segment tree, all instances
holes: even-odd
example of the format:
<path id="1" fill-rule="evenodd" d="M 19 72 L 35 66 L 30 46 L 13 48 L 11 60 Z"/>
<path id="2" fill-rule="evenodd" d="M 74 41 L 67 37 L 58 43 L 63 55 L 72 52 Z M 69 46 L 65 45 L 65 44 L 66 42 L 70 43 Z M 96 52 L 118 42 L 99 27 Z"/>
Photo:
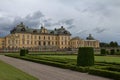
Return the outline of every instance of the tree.
<path id="1" fill-rule="evenodd" d="M 110 44 L 109 42 L 110 47 L 118 47 L 118 43 L 116 42 L 111 41 Z"/>
<path id="2" fill-rule="evenodd" d="M 107 43 L 101 42 L 100 45 L 100 47 L 109 47 L 109 44 Z"/>

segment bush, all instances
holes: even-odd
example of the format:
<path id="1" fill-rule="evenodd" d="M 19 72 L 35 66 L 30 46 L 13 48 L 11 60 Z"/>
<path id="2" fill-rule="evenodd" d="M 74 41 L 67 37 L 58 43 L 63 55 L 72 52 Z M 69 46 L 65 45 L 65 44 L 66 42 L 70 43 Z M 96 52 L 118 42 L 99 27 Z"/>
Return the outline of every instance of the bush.
<path id="1" fill-rule="evenodd" d="M 107 67 L 106 69 L 112 71 L 120 72 L 120 68 L 117 66 L 109 66 L 111 67 Z"/>
<path id="2" fill-rule="evenodd" d="M 115 51 L 119 52 L 120 50 L 118 49 Z"/>
<path id="3" fill-rule="evenodd" d="M 115 54 L 115 50 L 113 49 L 111 49 L 110 52 L 111 55 L 114 55 Z"/>
<path id="4" fill-rule="evenodd" d="M 26 54 L 30 53 L 29 52 L 28 48 L 27 50 L 26 48 Z"/>
<path id="5" fill-rule="evenodd" d="M 106 55 L 106 49 L 101 49 L 101 52 L 100 50 L 101 55 Z"/>
<path id="6" fill-rule="evenodd" d="M 25 56 L 26 52 L 26 50 L 24 49 L 20 49 L 20 56 Z"/>
<path id="7" fill-rule="evenodd" d="M 89 69 L 89 74 L 92 74 L 101 76 L 111 78 L 116 80 L 120 80 L 120 73 L 119 72 L 115 72 L 106 70 L 96 69 Z"/>
<path id="8" fill-rule="evenodd" d="M 90 66 L 94 65 L 94 51 L 92 47 L 83 47 L 79 48 L 78 52 L 77 61 L 77 65 L 80 66 Z"/>

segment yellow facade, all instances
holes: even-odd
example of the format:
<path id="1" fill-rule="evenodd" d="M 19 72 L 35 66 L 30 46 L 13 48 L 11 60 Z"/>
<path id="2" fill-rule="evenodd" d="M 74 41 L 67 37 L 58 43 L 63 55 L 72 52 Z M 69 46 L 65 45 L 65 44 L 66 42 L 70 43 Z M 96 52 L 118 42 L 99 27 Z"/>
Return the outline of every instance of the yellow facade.
<path id="1" fill-rule="evenodd" d="M 99 48 L 99 41 L 97 40 L 85 40 L 79 38 L 79 37 L 75 37 L 71 39 L 70 42 L 70 48 L 75 48 L 84 47 L 88 47 Z"/>
<path id="2" fill-rule="evenodd" d="M 84 47 L 84 40 L 79 38 L 80 37 L 76 37 L 72 38 L 69 42 L 70 44 L 69 43 L 70 48 L 75 48 Z"/>
<path id="3" fill-rule="evenodd" d="M 0 49 L 4 48 L 5 46 L 5 39 L 4 38 L 0 38 Z"/>
<path id="4" fill-rule="evenodd" d="M 3 44 L 1 45 L 0 46 L 0 48 L 4 48 L 3 47 L 7 49 L 12 49 L 27 48 L 31 50 L 41 50 L 45 49 L 50 50 L 48 49 L 52 50 L 63 49 L 71 48 L 86 47 L 92 47 L 96 48 L 99 47 L 99 41 L 95 40 L 84 40 L 79 38 L 80 37 L 71 38 L 71 36 L 70 32 L 66 30 L 62 25 L 61 28 L 57 29 L 56 28 L 53 30 L 48 30 L 44 27 L 43 26 L 39 29 L 32 29 L 27 27 L 22 23 L 21 23 L 15 27 L 15 28 L 11 30 L 11 33 L 3 38 L 0 38 L 0 44 Z M 89 35 L 90 39 L 91 39 L 91 35 Z M 4 41 L 4 44 L 3 43 Z"/>

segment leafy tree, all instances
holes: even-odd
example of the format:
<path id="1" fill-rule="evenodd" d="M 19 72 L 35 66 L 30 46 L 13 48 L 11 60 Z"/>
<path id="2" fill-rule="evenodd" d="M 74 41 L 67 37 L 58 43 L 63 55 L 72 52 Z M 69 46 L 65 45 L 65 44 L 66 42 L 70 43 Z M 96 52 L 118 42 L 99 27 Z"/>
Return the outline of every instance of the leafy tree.
<path id="1" fill-rule="evenodd" d="M 100 43 L 100 47 L 119 47 L 119 46 L 117 42 L 111 41 L 110 43 L 106 43 L 102 42 Z"/>

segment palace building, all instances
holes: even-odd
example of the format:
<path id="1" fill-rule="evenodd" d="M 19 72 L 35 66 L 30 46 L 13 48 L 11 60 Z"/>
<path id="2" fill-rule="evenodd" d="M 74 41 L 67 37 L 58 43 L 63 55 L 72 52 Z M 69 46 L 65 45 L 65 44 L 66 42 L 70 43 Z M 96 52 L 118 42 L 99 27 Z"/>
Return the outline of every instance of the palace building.
<path id="1" fill-rule="evenodd" d="M 43 26 L 42 25 L 40 29 L 32 29 L 26 26 L 21 22 L 20 24 L 19 24 L 10 31 L 10 34 L 2 38 L 0 38 L 0 45 L 1 43 L 0 47 L 1 49 L 5 48 L 3 49 L 14 49 L 27 48 L 31 50 L 51 50 L 66 49 L 70 48 L 87 47 L 91 47 L 98 48 L 99 46 L 99 41 L 94 39 L 91 35 L 91 34 L 85 39 L 87 40 L 82 39 L 78 37 L 74 37 L 74 38 L 71 37 L 71 33 L 62 26 L 60 28 L 56 29 L 56 28 L 53 30 L 49 30 L 47 29 Z"/>

